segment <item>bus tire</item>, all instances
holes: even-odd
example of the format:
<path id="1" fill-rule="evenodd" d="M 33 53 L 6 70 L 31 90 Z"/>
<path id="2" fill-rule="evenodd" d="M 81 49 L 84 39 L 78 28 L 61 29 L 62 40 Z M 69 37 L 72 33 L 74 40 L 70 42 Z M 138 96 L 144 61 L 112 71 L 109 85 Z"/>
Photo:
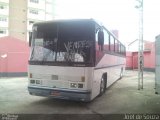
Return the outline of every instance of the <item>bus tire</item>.
<path id="1" fill-rule="evenodd" d="M 106 78 L 104 74 L 101 79 L 100 90 L 100 95 L 99 93 L 100 96 L 104 94 L 106 90 L 106 81 L 107 83 Z"/>

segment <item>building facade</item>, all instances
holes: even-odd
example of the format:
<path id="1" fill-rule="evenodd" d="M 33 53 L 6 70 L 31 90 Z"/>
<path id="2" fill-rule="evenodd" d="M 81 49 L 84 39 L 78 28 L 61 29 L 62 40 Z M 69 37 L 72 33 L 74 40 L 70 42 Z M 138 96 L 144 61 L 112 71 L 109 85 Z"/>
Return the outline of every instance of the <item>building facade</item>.
<path id="1" fill-rule="evenodd" d="M 44 21 L 53 19 L 53 9 L 52 11 L 53 5 L 52 0 L 0 0 L 0 37 L 7 36 L 11 36 L 17 38 L 21 40 L 28 41 L 29 37 L 29 33 L 31 32 L 32 26 L 34 22 Z"/>
<path id="2" fill-rule="evenodd" d="M 8 28 L 9 30 L 9 23 L 8 25 L 9 21 L 9 0 L 0 0 L 0 37 L 7 36 L 9 31 Z"/>

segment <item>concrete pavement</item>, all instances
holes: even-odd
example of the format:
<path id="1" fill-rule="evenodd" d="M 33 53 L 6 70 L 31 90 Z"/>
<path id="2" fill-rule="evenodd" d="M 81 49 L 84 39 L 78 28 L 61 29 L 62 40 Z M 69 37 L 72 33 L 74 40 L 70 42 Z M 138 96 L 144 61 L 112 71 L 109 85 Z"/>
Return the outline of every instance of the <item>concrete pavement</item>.
<path id="1" fill-rule="evenodd" d="M 137 90 L 138 88 L 138 82 L 137 78 L 138 74 L 137 71 L 126 71 L 125 75 L 122 79 L 117 81 L 114 85 L 107 89 L 106 93 L 102 96 L 101 97 L 97 97 L 96 99 L 89 103 L 78 102 L 61 100 L 57 100 L 49 98 L 34 96 L 29 95 L 27 90 L 27 86 L 28 82 L 26 77 L 18 78 L 0 78 L 0 113 L 4 113 L 27 114 L 81 114 L 117 114 L 136 113 L 140 114 L 149 113 L 160 113 L 160 95 L 155 94 L 155 88 L 154 90 L 155 84 L 154 73 L 150 72 L 144 72 L 144 89 L 142 90 Z"/>

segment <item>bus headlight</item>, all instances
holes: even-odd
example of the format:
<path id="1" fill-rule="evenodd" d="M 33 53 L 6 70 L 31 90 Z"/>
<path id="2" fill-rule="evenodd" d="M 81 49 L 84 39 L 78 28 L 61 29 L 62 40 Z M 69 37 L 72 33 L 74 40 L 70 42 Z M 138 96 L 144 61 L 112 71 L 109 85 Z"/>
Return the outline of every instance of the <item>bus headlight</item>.
<path id="1" fill-rule="evenodd" d="M 70 83 L 70 87 L 73 88 L 77 88 L 77 83 Z"/>
<path id="2" fill-rule="evenodd" d="M 70 87 L 73 88 L 83 88 L 84 86 L 84 84 L 82 83 L 70 83 Z"/>

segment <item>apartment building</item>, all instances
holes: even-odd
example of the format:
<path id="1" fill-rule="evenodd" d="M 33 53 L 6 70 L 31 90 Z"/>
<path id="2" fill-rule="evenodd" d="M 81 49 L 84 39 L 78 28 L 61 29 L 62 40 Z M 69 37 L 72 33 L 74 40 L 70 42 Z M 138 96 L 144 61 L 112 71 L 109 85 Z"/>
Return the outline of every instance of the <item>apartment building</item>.
<path id="1" fill-rule="evenodd" d="M 9 23 L 8 25 L 9 19 L 9 0 L 0 0 L 0 37 L 7 36 L 9 31 L 8 28 L 9 30 Z"/>
<path id="2" fill-rule="evenodd" d="M 28 41 L 30 32 L 31 32 L 32 26 L 34 22 L 50 20 L 54 19 L 53 18 L 53 9 L 52 11 L 53 4 L 52 0 L 0 0 L 0 37 L 6 36 L 10 36 L 26 41 Z"/>

